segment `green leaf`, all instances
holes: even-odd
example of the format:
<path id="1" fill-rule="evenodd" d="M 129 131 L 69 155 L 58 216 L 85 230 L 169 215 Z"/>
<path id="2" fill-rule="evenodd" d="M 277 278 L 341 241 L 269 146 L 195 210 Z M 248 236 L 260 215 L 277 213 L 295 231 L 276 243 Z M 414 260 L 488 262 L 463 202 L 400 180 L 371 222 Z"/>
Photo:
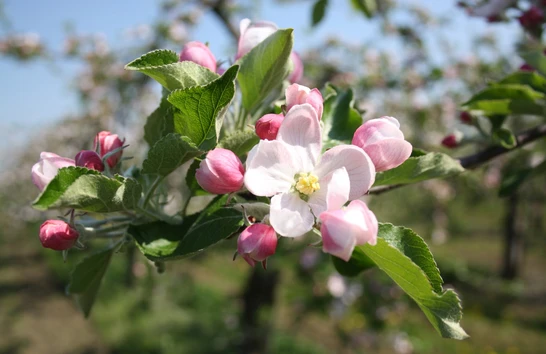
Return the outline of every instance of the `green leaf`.
<path id="1" fill-rule="evenodd" d="M 466 110 L 480 111 L 487 115 L 496 114 L 517 114 L 542 115 L 544 111 L 544 107 L 536 101 L 544 98 L 544 94 L 533 90 L 532 88 L 526 85 L 508 84 L 502 85 L 493 85 L 487 88 L 475 95 L 463 105 Z"/>
<path id="2" fill-rule="evenodd" d="M 528 64 L 534 68 L 539 72 L 544 75 L 546 75 L 546 57 L 543 52 L 542 50 L 538 51 L 525 53 L 520 54 L 520 55 L 525 61 Z"/>
<path id="3" fill-rule="evenodd" d="M 290 56 L 293 44 L 293 29 L 281 29 L 268 37 L 239 60 L 241 68 L 239 73 L 238 80 L 242 94 L 243 106 L 251 115 L 255 110 L 273 90 L 279 88 L 289 72 L 290 64 Z"/>
<path id="4" fill-rule="evenodd" d="M 199 168 L 201 161 L 197 160 L 197 159 L 193 161 L 188 170 L 185 178 L 186 184 L 190 191 L 191 195 L 208 194 L 201 187 L 198 183 L 195 176 L 196 170 Z"/>
<path id="5" fill-rule="evenodd" d="M 232 151 L 240 158 L 244 156 L 248 152 L 259 142 L 259 138 L 253 130 L 247 130 L 242 131 L 238 130 L 225 137 L 219 142 L 218 146 Z"/>
<path id="6" fill-rule="evenodd" d="M 519 71 L 512 74 L 499 81 L 498 84 L 502 85 L 511 84 L 526 85 L 536 91 L 544 93 L 546 92 L 546 78 L 543 76 L 535 72 L 529 72 Z"/>
<path id="7" fill-rule="evenodd" d="M 425 242 L 411 230 L 406 228 L 393 226 L 392 224 L 379 224 L 379 235 L 376 246 L 372 246 L 368 244 L 358 247 L 382 270 L 398 284 L 420 307 L 435 329 L 445 338 L 462 339 L 469 337 L 459 323 L 462 316 L 460 301 L 456 293 L 451 290 L 443 291 L 442 286 L 442 279 L 436 264 Z"/>
<path id="8" fill-rule="evenodd" d="M 86 317 L 88 317 L 95 300 L 100 287 L 101 282 L 106 272 L 114 251 L 113 247 L 94 254 L 84 259 L 78 264 L 76 266 L 71 274 L 70 284 L 67 287 L 67 292 L 76 296 L 76 301 L 79 307 Z"/>
<path id="9" fill-rule="evenodd" d="M 144 129 L 144 138 L 151 148 L 160 139 L 170 133 L 174 133 L 174 110 L 171 104 L 165 99 L 162 99 L 159 107 L 148 116 Z"/>
<path id="10" fill-rule="evenodd" d="M 119 176 L 111 178 L 101 174 L 97 171 L 79 167 L 67 167 L 59 170 L 56 176 L 46 187 L 42 193 L 33 203 L 33 207 L 39 210 L 43 210 L 63 208 L 72 208 L 89 212 L 99 212 L 104 213 L 122 211 L 132 209 L 136 206 L 142 192 L 140 184 L 136 180 Z"/>
<path id="11" fill-rule="evenodd" d="M 351 3 L 354 8 L 361 11 L 367 18 L 371 18 L 377 10 L 377 5 L 376 0 L 351 0 Z"/>
<path id="12" fill-rule="evenodd" d="M 353 98 L 353 92 L 351 88 L 344 91 L 336 88 L 337 95 L 330 95 L 326 101 L 324 101 L 324 108 L 322 120 L 324 124 L 324 132 L 329 139 L 338 140 L 352 140 L 354 133 L 362 123 L 362 118 L 356 109 L 353 108 L 354 101 Z M 329 86 L 333 88 L 330 84 Z"/>
<path id="13" fill-rule="evenodd" d="M 510 149 L 516 146 L 517 142 L 516 138 L 513 133 L 509 130 L 505 128 L 499 128 L 493 132 L 492 137 L 495 142 L 505 148 Z"/>
<path id="14" fill-rule="evenodd" d="M 189 138 L 175 133 L 172 133 L 162 138 L 149 150 L 148 155 L 143 164 L 143 168 L 142 173 L 149 174 L 157 174 L 163 176 L 167 176 L 184 163 L 204 153 L 198 149 Z"/>
<path id="15" fill-rule="evenodd" d="M 224 206 L 227 200 L 227 195 L 216 197 L 200 214 L 186 217 L 180 225 L 172 225 L 162 222 L 155 222 L 138 226 L 132 225 L 128 231 L 135 239 L 142 253 L 152 261 L 166 261 L 178 259 L 193 255 L 237 232 L 243 224 L 243 215 L 235 209 Z"/>
<path id="16" fill-rule="evenodd" d="M 540 176 L 546 174 L 546 160 L 545 160 L 535 167 L 520 168 L 514 169 L 509 169 L 504 172 L 502 178 L 500 185 L 499 192 L 499 197 L 507 197 L 511 195 L 520 188 L 521 185 L 528 180 L 534 177 Z"/>
<path id="17" fill-rule="evenodd" d="M 312 10 L 312 25 L 313 27 L 320 23 L 323 19 L 325 15 L 326 9 L 328 5 L 328 0 L 319 0 L 315 2 L 315 3 Z"/>
<path id="18" fill-rule="evenodd" d="M 167 98 L 170 103 L 178 109 L 175 113 L 174 122 L 175 132 L 188 137 L 193 141 L 195 145 L 205 150 L 209 150 L 215 146 L 217 142 L 217 138 L 223 121 L 223 117 L 235 93 L 235 86 L 234 81 L 237 76 L 239 66 L 232 66 L 218 79 L 205 86 L 198 86 L 183 90 L 177 90 L 171 93 Z"/>
<path id="19" fill-rule="evenodd" d="M 184 89 L 195 86 L 207 84 L 218 78 L 217 74 L 202 66 L 189 61 L 180 62 L 176 52 L 168 50 L 156 50 L 146 54 L 126 65 L 124 69 L 129 70 L 138 71 L 149 76 L 158 82 L 169 91 L 180 89 Z"/>
<path id="20" fill-rule="evenodd" d="M 393 169 L 377 173 L 374 186 L 398 184 L 408 184 L 430 179 L 448 177 L 463 172 L 464 170 L 459 161 L 454 159 L 443 153 L 427 153 L 427 154 L 415 157 L 410 157 L 401 165 Z"/>
<path id="21" fill-rule="evenodd" d="M 337 257 L 333 256 L 331 257 L 335 268 L 342 276 L 352 277 L 356 276 L 362 272 L 375 266 L 375 263 L 359 248 L 355 248 L 351 257 L 349 261 L 347 262 Z"/>

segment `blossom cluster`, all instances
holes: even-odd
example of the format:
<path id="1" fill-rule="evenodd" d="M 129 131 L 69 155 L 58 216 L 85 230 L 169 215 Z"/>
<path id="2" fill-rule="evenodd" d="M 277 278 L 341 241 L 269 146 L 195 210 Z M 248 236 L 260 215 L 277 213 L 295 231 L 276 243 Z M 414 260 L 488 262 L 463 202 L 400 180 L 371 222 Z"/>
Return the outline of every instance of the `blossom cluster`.
<path id="1" fill-rule="evenodd" d="M 351 144 L 339 145 L 325 151 L 322 146 L 323 134 L 322 122 L 323 102 L 320 91 L 293 83 L 286 90 L 286 114 L 268 114 L 258 120 L 255 125 L 256 133 L 261 140 L 248 154 L 244 167 L 237 156 L 229 150 L 218 148 L 209 152 L 196 172 L 196 179 L 203 189 L 212 193 L 235 193 L 244 189 L 257 197 L 270 197 L 270 212 L 260 223 L 251 225 L 241 234 L 238 244 L 238 251 L 248 263 L 262 262 L 275 251 L 278 235 L 285 237 L 299 237 L 315 230 L 322 235 L 322 246 L 324 251 L 348 261 L 356 245 L 375 244 L 378 230 L 378 223 L 374 214 L 361 199 L 374 183 L 376 171 L 384 171 L 398 166 L 410 156 L 413 147 L 404 138 L 397 120 L 392 117 L 383 117 L 367 121 L 356 130 Z"/>
<path id="2" fill-rule="evenodd" d="M 77 166 L 99 171 L 99 172 L 115 170 L 121 159 L 123 151 L 123 140 L 120 139 L 117 134 L 113 134 L 108 131 L 101 131 L 96 136 L 94 140 L 94 150 L 82 150 L 72 159 L 63 157 L 51 152 L 42 152 L 40 155 L 40 160 L 32 166 L 31 173 L 31 179 L 36 186 L 41 192 L 55 177 L 59 169 L 72 166 Z M 54 250 L 66 250 L 74 246 L 79 236 L 72 217 L 69 223 L 61 220 L 47 220 L 41 225 L 39 234 L 40 240 L 43 246 Z"/>

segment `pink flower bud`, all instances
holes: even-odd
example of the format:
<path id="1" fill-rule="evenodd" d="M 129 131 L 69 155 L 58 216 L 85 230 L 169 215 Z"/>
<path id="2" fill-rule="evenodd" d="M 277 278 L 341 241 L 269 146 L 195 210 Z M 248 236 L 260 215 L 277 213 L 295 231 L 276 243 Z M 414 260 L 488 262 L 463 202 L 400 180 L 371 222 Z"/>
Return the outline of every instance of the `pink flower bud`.
<path id="1" fill-rule="evenodd" d="M 535 71 L 535 68 L 530 65 L 526 63 L 524 63 L 519 67 L 519 71 L 531 72 Z"/>
<path id="2" fill-rule="evenodd" d="M 360 147 L 367 153 L 373 162 L 377 172 L 388 170 L 398 166 L 408 159 L 412 151 L 412 145 L 404 139 L 398 120 L 392 117 L 384 117 L 370 120 L 361 125 L 355 132 L 353 137 L 352 144 Z"/>
<path id="3" fill-rule="evenodd" d="M 39 232 L 39 238 L 44 248 L 48 248 L 59 251 L 71 248 L 75 243 L 79 236 L 78 231 L 65 222 L 60 220 L 46 220 L 41 226 Z"/>
<path id="4" fill-rule="evenodd" d="M 41 192 L 49 182 L 56 176 L 58 169 L 71 166 L 75 166 L 75 161 L 67 158 L 61 157 L 53 153 L 47 152 L 42 152 L 40 155 L 40 160 L 32 167 L 31 174 L 32 180 L 33 182 Z"/>
<path id="5" fill-rule="evenodd" d="M 457 138 L 455 134 L 451 134 L 443 138 L 441 144 L 444 146 L 451 149 L 456 147 L 459 145 L 460 139 Z"/>
<path id="6" fill-rule="evenodd" d="M 371 212 L 365 203 L 359 200 L 353 200 L 345 209 L 341 209 L 323 212 L 320 214 L 321 226 L 321 231 L 323 243 L 323 251 L 347 261 L 351 258 L 355 246 L 368 243 L 372 245 L 376 245 L 378 230 L 378 222 L 373 212 Z"/>
<path id="7" fill-rule="evenodd" d="M 267 114 L 262 117 L 256 122 L 255 127 L 256 134 L 263 140 L 275 140 L 279 129 L 281 124 L 284 119 L 284 114 Z"/>
<path id="8" fill-rule="evenodd" d="M 528 10 L 523 13 L 518 19 L 522 27 L 529 29 L 536 28 L 541 25 L 544 21 L 544 16 L 543 11 L 539 8 L 535 6 L 531 6 Z"/>
<path id="9" fill-rule="evenodd" d="M 296 84 L 292 84 L 285 90 L 287 111 L 291 111 L 289 110 L 296 105 L 307 103 L 311 105 L 315 110 L 320 121 L 323 111 L 323 99 L 322 95 L 319 90 L 315 88 L 311 90 L 310 88 L 300 85 Z"/>
<path id="10" fill-rule="evenodd" d="M 467 111 L 463 111 L 461 112 L 460 113 L 460 118 L 461 122 L 465 123 L 466 124 L 472 124 L 472 115 Z"/>
<path id="11" fill-rule="evenodd" d="M 110 152 L 117 149 L 122 147 L 124 142 L 119 138 L 117 134 L 113 134 L 108 131 L 102 131 L 98 133 L 94 140 L 95 150 L 97 150 L 97 143 L 99 146 L 99 151 L 101 158 Z M 123 151 L 122 150 L 109 157 L 107 161 L 108 165 L 112 168 L 118 163 L 122 155 Z"/>
<path id="12" fill-rule="evenodd" d="M 207 157 L 200 163 L 200 167 L 196 171 L 196 177 L 197 181 L 202 188 L 210 193 L 219 194 L 226 194 L 240 190 L 243 185 L 244 175 L 244 168 L 240 160 L 232 151 L 221 148 L 217 148 L 208 152 Z"/>
<path id="13" fill-rule="evenodd" d="M 274 228 L 266 224 L 256 223 L 246 228 L 239 236 L 237 244 L 237 251 L 245 260 L 250 266 L 254 267 L 255 262 L 263 262 L 264 269 L 266 260 L 266 259 L 275 253 L 277 245 L 277 236 Z"/>
<path id="14" fill-rule="evenodd" d="M 263 41 L 272 34 L 278 30 L 278 28 L 274 23 L 266 21 L 253 22 L 248 19 L 243 19 L 240 23 L 240 35 L 238 43 L 238 49 L 236 59 L 237 60 L 246 54 L 252 49 Z"/>
<path id="15" fill-rule="evenodd" d="M 82 150 L 77 154 L 75 158 L 75 162 L 76 166 L 78 166 L 99 171 L 104 171 L 104 165 L 102 161 L 100 156 L 94 151 L 88 150 Z"/>
<path id="16" fill-rule="evenodd" d="M 303 63 L 299 55 L 294 51 L 291 54 L 290 58 L 292 62 L 293 66 L 293 68 L 291 72 L 288 77 L 288 80 L 291 84 L 299 82 L 302 79 L 303 75 L 304 68 Z"/>
<path id="17" fill-rule="evenodd" d="M 210 50 L 208 46 L 200 42 L 196 41 L 192 41 L 184 45 L 184 46 L 180 55 L 180 61 L 190 61 L 200 65 L 207 68 L 213 72 L 216 72 L 217 66 L 216 59 Z"/>

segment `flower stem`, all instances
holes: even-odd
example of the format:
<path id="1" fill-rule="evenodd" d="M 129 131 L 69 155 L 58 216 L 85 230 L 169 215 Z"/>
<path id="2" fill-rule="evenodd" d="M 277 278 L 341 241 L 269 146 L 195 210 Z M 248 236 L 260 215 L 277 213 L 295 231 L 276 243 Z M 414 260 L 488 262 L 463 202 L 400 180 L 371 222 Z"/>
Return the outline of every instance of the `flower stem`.
<path id="1" fill-rule="evenodd" d="M 142 209 L 145 209 L 149 202 L 153 194 L 159 185 L 162 181 L 164 177 L 162 176 L 157 176 L 156 178 L 150 187 L 145 196 L 142 205 Z"/>

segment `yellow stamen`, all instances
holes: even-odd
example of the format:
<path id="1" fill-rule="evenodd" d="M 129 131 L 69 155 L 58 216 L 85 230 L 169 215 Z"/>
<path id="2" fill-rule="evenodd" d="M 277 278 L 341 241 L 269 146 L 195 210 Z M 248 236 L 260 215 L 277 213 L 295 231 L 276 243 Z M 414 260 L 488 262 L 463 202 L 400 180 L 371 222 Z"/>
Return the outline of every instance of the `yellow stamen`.
<path id="1" fill-rule="evenodd" d="M 311 173 L 301 173 L 298 178 L 295 187 L 297 191 L 305 195 L 310 195 L 314 192 L 320 189 L 320 185 L 318 181 L 318 177 Z"/>

